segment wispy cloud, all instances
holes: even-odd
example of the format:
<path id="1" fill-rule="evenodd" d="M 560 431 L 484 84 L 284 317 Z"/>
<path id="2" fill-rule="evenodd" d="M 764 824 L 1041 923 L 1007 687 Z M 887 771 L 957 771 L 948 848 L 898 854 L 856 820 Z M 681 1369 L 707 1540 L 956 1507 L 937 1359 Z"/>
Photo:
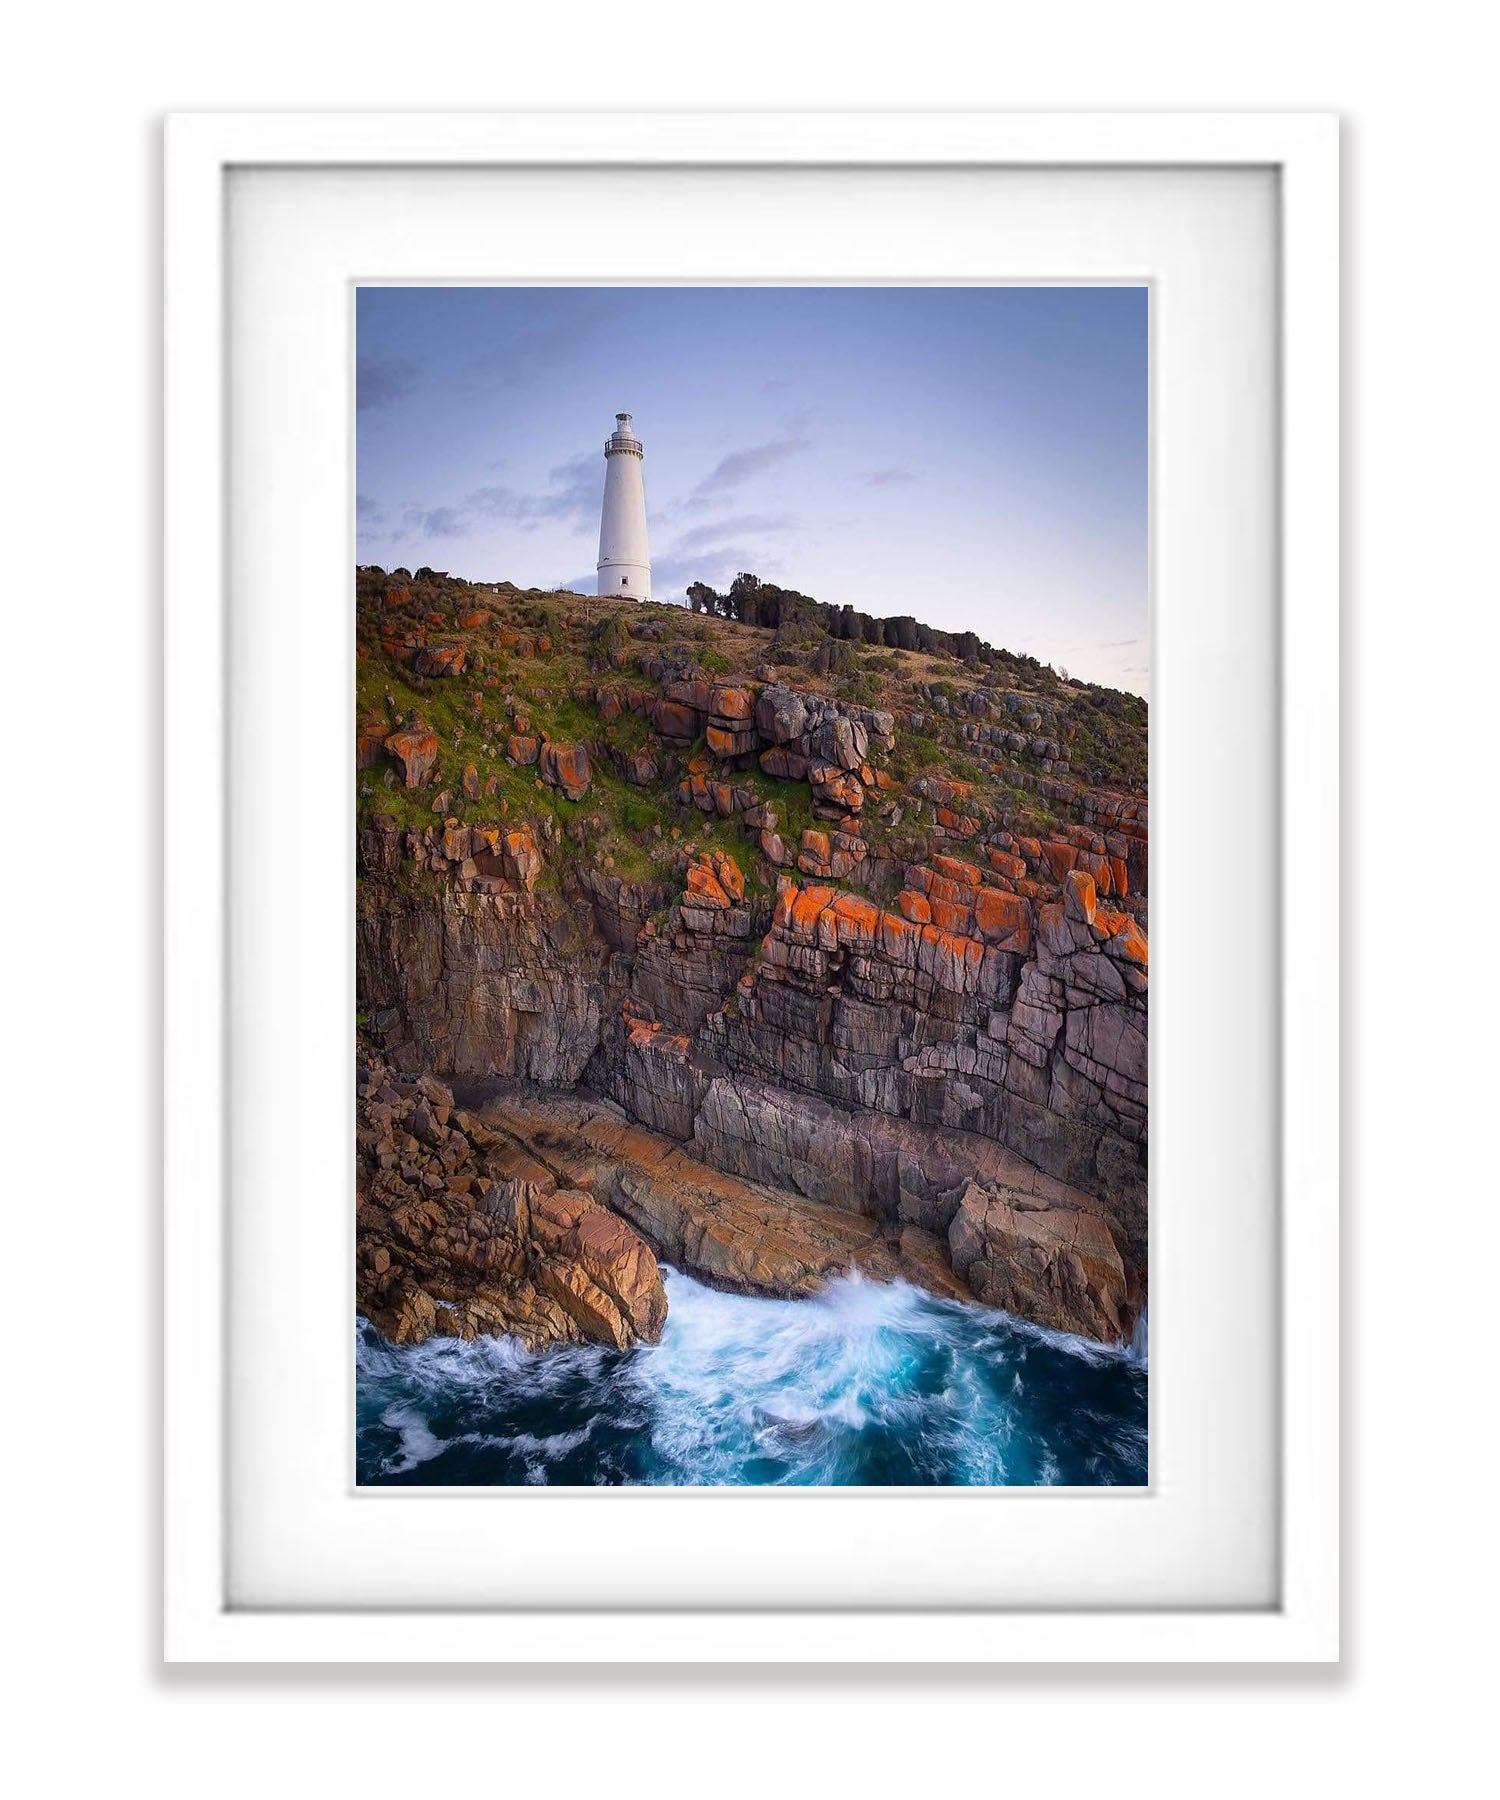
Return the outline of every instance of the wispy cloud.
<path id="1" fill-rule="evenodd" d="M 794 514 L 742 514 L 724 516 L 663 537 L 652 559 L 653 595 L 662 600 L 681 598 L 686 582 L 699 579 L 715 586 L 727 585 L 737 571 L 748 569 L 772 576 L 783 566 L 778 546 L 787 538 L 804 532 L 804 522 Z"/>
<path id="2" fill-rule="evenodd" d="M 464 504 L 475 514 L 493 520 L 511 521 L 530 531 L 546 520 L 571 520 L 577 529 L 596 521 L 602 496 L 602 477 L 597 456 L 581 454 L 549 472 L 549 487 L 539 494 L 496 484 L 480 488 L 468 495 Z"/>
<path id="3" fill-rule="evenodd" d="M 367 541 L 384 536 L 412 539 L 468 537 L 484 525 L 497 522 L 515 525 L 524 531 L 534 531 L 547 522 L 560 521 L 581 532 L 597 523 L 602 485 L 596 458 L 582 455 L 550 471 L 548 487 L 539 493 L 495 484 L 474 489 L 457 502 L 431 507 L 410 502 L 401 509 L 398 525 L 389 525 L 389 509 L 367 496 L 357 496 L 357 520 Z"/>
<path id="4" fill-rule="evenodd" d="M 469 534 L 473 527 L 474 519 L 470 510 L 460 507 L 438 507 L 425 512 L 422 517 L 422 534 L 429 537 L 461 537 Z"/>
<path id="5" fill-rule="evenodd" d="M 669 555 L 684 555 L 751 536 L 780 535 L 801 530 L 801 523 L 793 514 L 779 515 L 739 515 L 697 525 L 677 536 L 670 546 Z"/>
<path id="6" fill-rule="evenodd" d="M 884 468 L 861 472 L 857 478 L 867 487 L 880 488 L 907 484 L 916 480 L 917 476 L 913 471 L 903 468 Z"/>
<path id="7" fill-rule="evenodd" d="M 411 392 L 419 383 L 421 371 L 416 363 L 401 358 L 372 357 L 360 358 L 356 368 L 356 410 L 364 411 L 389 404 Z"/>
<path id="8" fill-rule="evenodd" d="M 784 438 L 734 451 L 725 456 L 694 490 L 693 499 L 700 502 L 735 489 L 757 475 L 780 464 L 809 446 L 807 437 L 799 430 Z"/>
<path id="9" fill-rule="evenodd" d="M 702 580 L 713 586 L 727 587 L 735 573 L 751 567 L 762 573 L 773 573 L 777 565 L 765 556 L 743 545 L 716 546 L 712 551 L 680 555 L 670 550 L 665 555 L 652 557 L 652 596 L 660 601 L 680 598 L 689 580 Z"/>

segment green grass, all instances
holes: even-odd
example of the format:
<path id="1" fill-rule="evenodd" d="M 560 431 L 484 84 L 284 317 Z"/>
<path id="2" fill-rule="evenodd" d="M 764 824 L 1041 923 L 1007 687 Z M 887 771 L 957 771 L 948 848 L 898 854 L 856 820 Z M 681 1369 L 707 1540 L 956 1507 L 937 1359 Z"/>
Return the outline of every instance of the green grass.
<path id="1" fill-rule="evenodd" d="M 413 583 L 413 606 L 387 613 L 384 578 L 359 577 L 358 592 L 357 722 L 392 729 L 415 710 L 440 739 L 436 776 L 415 793 L 384 786 L 385 762 L 357 776 L 357 816 L 362 824 L 378 812 L 420 829 L 438 822 L 432 802 L 444 789 L 458 799 L 465 763 L 475 763 L 482 788 L 493 776 L 496 793 L 461 803 L 468 822 L 514 826 L 551 820 L 560 834 L 546 852 L 544 883 L 609 856 L 614 873 L 631 880 L 664 879 L 689 840 L 733 853 L 757 898 L 773 894 L 777 876 L 737 817 L 723 822 L 683 808 L 648 721 L 630 710 L 606 724 L 593 701 L 596 690 L 660 687 L 636 669 L 600 668 L 601 650 L 639 643 L 642 654 L 682 652 L 708 676 L 721 676 L 779 659 L 770 633 L 653 604 L 639 607 L 536 592 L 491 594 L 454 583 Z M 920 843 L 932 809 L 916 809 L 901 789 L 925 772 L 973 781 L 977 795 L 996 816 L 1027 817 L 1044 829 L 1077 816 L 1072 807 L 1047 801 L 1007 766 L 1007 756 L 961 740 L 958 720 L 938 716 L 914 690 L 923 683 L 956 698 L 963 681 L 935 680 L 931 661 L 860 648 L 856 673 L 823 682 L 806 670 L 784 662 L 784 678 L 874 705 L 914 705 L 928 713 L 928 725 L 919 733 L 898 729 L 895 753 L 873 752 L 896 778 L 905 822 L 893 832 L 877 816 L 888 795 L 874 790 L 867 798 L 862 827 L 872 850 L 898 856 Z M 1078 783 L 1094 768 L 1119 787 L 1144 789 L 1145 703 L 1109 690 L 1052 686 L 1029 667 L 1015 680 L 1056 712 L 1044 732 L 1061 740 Z M 577 805 L 538 783 L 536 767 L 512 769 L 504 760 L 509 694 L 531 735 L 596 746 L 591 790 Z M 420 680 L 386 656 L 377 637 L 383 616 L 410 630 L 431 610 L 443 618 L 426 626 L 429 643 L 463 642 L 470 648 L 470 667 L 462 677 Z M 715 773 L 775 807 L 780 835 L 794 851 L 808 827 L 827 828 L 814 817 L 809 784 L 776 780 L 758 769 L 732 772 L 714 762 Z M 629 753 L 651 745 L 663 759 L 663 779 L 645 791 L 617 778 L 603 750 L 607 744 Z M 551 653 L 528 659 L 496 649 L 498 633 L 506 627 L 552 638 Z M 637 641 L 630 636 L 632 623 L 649 618 L 665 623 L 662 640 Z M 486 625 L 460 633 L 455 618 L 467 610 L 487 613 Z M 988 685 L 1008 686 L 1014 678 L 1000 668 L 977 673 Z M 680 760 L 705 752 L 702 738 Z"/>

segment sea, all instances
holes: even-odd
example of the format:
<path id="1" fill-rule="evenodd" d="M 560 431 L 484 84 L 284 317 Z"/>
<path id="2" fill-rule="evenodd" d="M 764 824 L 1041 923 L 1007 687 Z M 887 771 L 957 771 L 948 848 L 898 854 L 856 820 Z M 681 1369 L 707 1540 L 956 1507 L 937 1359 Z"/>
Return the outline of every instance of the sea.
<path id="1" fill-rule="evenodd" d="M 1143 1332 L 1132 1347 L 1108 1347 L 1029 1324 L 999 1312 L 850 1274 L 808 1298 L 786 1300 L 726 1294 L 664 1266 L 669 1312 L 661 1342 L 624 1351 L 593 1345 L 528 1352 L 513 1338 L 434 1338 L 419 1346 L 395 1346 L 360 1318 L 356 1346 L 356 1469 L 360 1485 L 683 1485 L 1070 1486 L 1139 1485 L 1147 1482 L 1147 1367 Z"/>

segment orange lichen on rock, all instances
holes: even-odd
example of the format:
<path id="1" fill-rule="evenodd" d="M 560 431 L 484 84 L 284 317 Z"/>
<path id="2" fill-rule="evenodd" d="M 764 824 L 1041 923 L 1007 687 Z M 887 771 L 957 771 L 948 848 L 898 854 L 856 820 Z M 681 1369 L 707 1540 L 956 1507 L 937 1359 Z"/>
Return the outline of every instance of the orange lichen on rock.
<path id="1" fill-rule="evenodd" d="M 875 948 L 882 912 L 873 902 L 853 894 L 840 894 L 832 905 L 837 941 L 841 947 L 870 951 Z"/>
<path id="2" fill-rule="evenodd" d="M 978 888 L 982 875 L 976 866 L 945 855 L 934 855 L 930 860 L 930 867 L 936 874 L 960 887 Z"/>
<path id="3" fill-rule="evenodd" d="M 935 924 L 921 928 L 917 957 L 918 970 L 932 979 L 936 986 L 958 994 L 971 989 L 983 963 L 984 947 L 978 940 L 945 931 Z"/>
<path id="4" fill-rule="evenodd" d="M 879 943 L 882 954 L 900 967 L 914 967 L 921 932 L 928 927 L 891 912 L 882 912 L 879 921 Z"/>
<path id="5" fill-rule="evenodd" d="M 945 932 L 961 934 L 968 932 L 971 921 L 971 911 L 968 903 L 935 897 L 931 902 L 932 923 Z"/>
<path id="6" fill-rule="evenodd" d="M 1030 917 L 1026 901 L 1019 896 L 997 888 L 984 888 L 976 895 L 974 905 L 974 918 L 977 929 L 987 939 L 998 941 L 1029 927 Z"/>
<path id="7" fill-rule="evenodd" d="M 632 1048 L 686 1058 L 689 1048 L 689 1040 L 686 1034 L 672 1031 L 669 1027 L 641 1017 L 625 1015 L 627 1040 Z"/>
<path id="8" fill-rule="evenodd" d="M 466 660 L 466 649 L 460 645 L 444 645 L 422 649 L 417 654 L 414 665 L 416 672 L 425 677 L 455 677 L 463 672 Z"/>
<path id="9" fill-rule="evenodd" d="M 543 743 L 540 759 L 540 771 L 543 779 L 560 790 L 571 802 L 581 800 L 588 790 L 592 777 L 589 753 L 586 745 L 564 745 L 550 742 Z"/>
<path id="10" fill-rule="evenodd" d="M 1066 916 L 1085 924 L 1093 924 L 1097 903 L 1097 891 L 1093 878 L 1085 872 L 1076 868 L 1068 871 L 1063 884 L 1063 897 Z"/>
<path id="11" fill-rule="evenodd" d="M 686 874 L 686 890 L 699 904 L 715 908 L 727 908 L 732 902 L 707 861 L 701 860 L 689 865 Z"/>
<path id="12" fill-rule="evenodd" d="M 714 716 L 733 721 L 747 721 L 751 717 L 753 705 L 752 695 L 746 690 L 738 687 L 721 686 L 713 689 L 709 699 L 709 710 Z"/>
<path id="13" fill-rule="evenodd" d="M 733 901 L 743 900 L 745 889 L 745 877 L 735 858 L 727 852 L 717 850 L 711 853 L 714 871 L 721 886 Z"/>
<path id="14" fill-rule="evenodd" d="M 809 942 L 816 941 L 818 921 L 825 909 L 831 905 L 836 896 L 836 890 L 827 886 L 808 886 L 799 890 L 793 885 L 786 922 L 793 935 Z"/>
<path id="15" fill-rule="evenodd" d="M 724 851 L 702 852 L 688 867 L 686 874 L 686 892 L 697 905 L 718 909 L 726 909 L 744 897 L 744 876 L 734 858 Z"/>
<path id="16" fill-rule="evenodd" d="M 1079 853 L 1074 845 L 1054 841 L 1039 846 L 1040 857 L 1045 864 L 1053 880 L 1060 883 L 1077 862 Z"/>
<path id="17" fill-rule="evenodd" d="M 401 765 L 405 787 L 409 789 L 420 787 L 432 772 L 437 762 L 439 743 L 435 731 L 423 721 L 415 720 L 386 737 L 384 747 L 388 754 Z"/>

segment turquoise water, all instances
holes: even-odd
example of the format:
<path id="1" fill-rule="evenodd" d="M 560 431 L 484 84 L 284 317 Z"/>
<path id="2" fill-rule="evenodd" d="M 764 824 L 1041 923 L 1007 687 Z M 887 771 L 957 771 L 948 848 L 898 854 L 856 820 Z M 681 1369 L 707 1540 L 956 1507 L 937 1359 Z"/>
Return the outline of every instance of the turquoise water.
<path id="1" fill-rule="evenodd" d="M 723 1295 L 665 1268 L 670 1313 L 661 1344 L 619 1352 L 594 1345 L 528 1354 L 513 1340 L 434 1339 L 419 1347 L 394 1347 L 361 1319 L 357 1339 L 357 1471 L 360 1484 L 465 1485 L 550 1484 L 579 1485 L 1129 1485 L 1147 1481 L 1147 1372 L 1140 1356 L 1028 1326 L 1001 1313 L 850 1275 L 803 1301 Z"/>

